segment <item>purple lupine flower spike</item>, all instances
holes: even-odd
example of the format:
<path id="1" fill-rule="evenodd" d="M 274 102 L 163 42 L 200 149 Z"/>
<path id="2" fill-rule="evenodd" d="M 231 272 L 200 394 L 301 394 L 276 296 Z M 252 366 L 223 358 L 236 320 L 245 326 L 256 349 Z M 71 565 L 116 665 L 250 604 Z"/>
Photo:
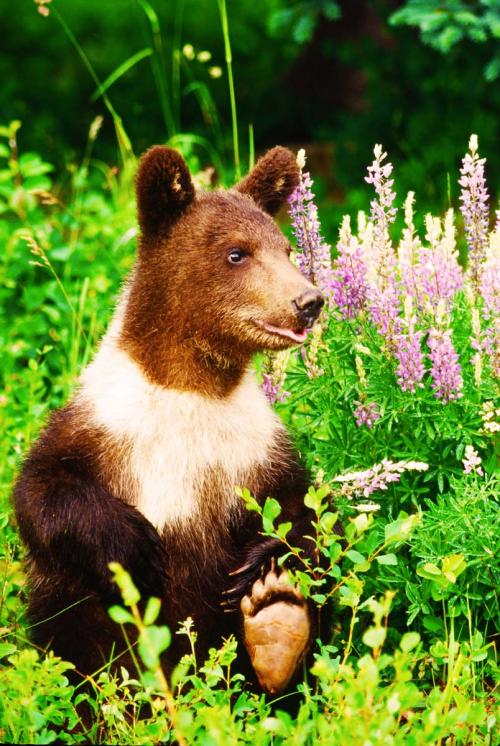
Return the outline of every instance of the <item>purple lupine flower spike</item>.
<path id="1" fill-rule="evenodd" d="M 463 384 L 460 365 L 458 361 L 458 356 L 454 348 L 451 336 L 451 329 L 444 330 L 439 326 L 430 326 L 427 343 L 430 351 L 429 356 L 432 364 L 430 372 L 432 380 L 432 388 L 436 397 L 447 403 L 461 397 Z"/>
<path id="2" fill-rule="evenodd" d="M 288 199 L 293 232 L 296 239 L 298 251 L 296 256 L 299 267 L 303 274 L 317 286 L 329 301 L 331 300 L 332 288 L 332 275 L 330 246 L 325 242 L 321 234 L 321 228 L 317 208 L 314 203 L 313 182 L 309 173 L 302 171 L 305 164 L 305 152 L 300 150 L 297 160 L 300 170 L 300 179 L 299 184 Z"/>
<path id="3" fill-rule="evenodd" d="M 339 240 L 337 246 L 338 256 L 334 263 L 332 278 L 333 300 L 338 307 L 344 319 L 353 318 L 365 307 L 368 291 L 367 268 L 364 262 L 361 244 L 352 234 L 349 217 L 345 216 L 340 229 Z"/>
<path id="4" fill-rule="evenodd" d="M 393 170 L 392 163 L 382 163 L 387 156 L 380 145 L 376 145 L 374 149 L 375 158 L 368 170 L 368 175 L 365 180 L 374 186 L 377 197 L 371 201 L 371 220 L 373 224 L 373 249 L 375 256 L 373 264 L 369 271 L 368 303 L 371 317 L 378 330 L 385 338 L 391 348 L 393 344 L 393 337 L 399 330 L 400 325 L 399 314 L 399 287 L 396 274 L 396 260 L 389 233 L 389 225 L 394 222 L 397 211 L 393 204 L 396 194 L 392 191 L 393 179 L 389 178 Z"/>
<path id="5" fill-rule="evenodd" d="M 469 250 L 469 272 L 474 288 L 478 287 L 482 262 L 486 251 L 489 218 L 488 195 L 484 173 L 484 166 L 485 160 L 478 157 L 478 140 L 477 135 L 471 135 L 469 143 L 469 151 L 463 159 L 460 174 L 459 184 L 462 188 L 460 199 L 462 201 L 461 210 L 464 220 L 467 242 Z"/>
<path id="6" fill-rule="evenodd" d="M 403 391 L 410 391 L 414 393 L 417 387 L 423 387 L 422 380 L 425 372 L 424 359 L 421 347 L 421 340 L 423 336 L 423 331 L 415 329 L 417 320 L 412 312 L 410 295 L 408 296 L 405 305 L 406 315 L 406 322 L 407 331 L 404 333 L 400 333 L 395 336 L 395 344 L 394 355 L 398 363 L 396 374 L 398 383 Z"/>

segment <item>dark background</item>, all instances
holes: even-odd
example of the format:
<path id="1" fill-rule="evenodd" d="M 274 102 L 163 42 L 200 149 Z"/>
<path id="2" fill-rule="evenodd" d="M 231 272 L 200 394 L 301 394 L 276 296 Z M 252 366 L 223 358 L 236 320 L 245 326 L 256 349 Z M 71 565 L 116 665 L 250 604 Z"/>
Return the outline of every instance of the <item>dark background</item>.
<path id="1" fill-rule="evenodd" d="M 382 142 L 396 168 L 399 190 L 416 189 L 421 210 L 446 208 L 450 196 L 455 203 L 458 193 L 456 173 L 472 132 L 479 134 L 480 153 L 488 157 L 487 172 L 491 192 L 496 193 L 499 160 L 498 131 L 500 84 L 486 79 L 484 73 L 496 41 L 477 43 L 465 38 L 445 54 L 423 43 L 419 28 L 390 25 L 388 19 L 402 2 L 349 0 L 339 3 L 340 18 L 328 18 L 320 0 L 300 4 L 275 0 L 227 0 L 242 152 L 245 159 L 248 151 L 248 124 L 253 124 L 256 152 L 276 143 L 307 147 L 323 194 L 354 207 L 362 202 L 364 168 L 372 159 L 373 144 Z M 19 118 L 24 123 L 18 137 L 21 150 L 36 150 L 63 172 L 65 165 L 82 157 L 91 121 L 100 113 L 105 119 L 93 155 L 110 163 L 119 161 L 113 123 L 101 99 L 90 101 L 95 85 L 55 13 L 59 12 L 102 80 L 133 54 L 152 44 L 151 28 L 144 8 L 135 0 L 53 0 L 48 18 L 40 15 L 33 0 L 1 1 L 0 12 L 2 35 L 0 63 L 0 123 Z M 159 20 L 164 56 L 164 82 L 179 111 L 175 129 L 203 137 L 213 144 L 227 167 L 231 165 L 231 122 L 222 33 L 216 0 L 149 0 Z M 107 91 L 137 154 L 153 143 L 165 142 L 168 137 L 150 57 L 136 64 Z M 180 95 L 170 88 L 172 57 L 185 43 L 213 54 L 209 63 L 182 57 Z M 192 87 L 193 81 L 211 102 L 211 116 L 203 115 Z M 211 157 L 204 147 L 194 146 L 201 165 L 207 165 Z M 215 80 L 207 71 L 212 64 L 222 67 L 223 75 Z M 296 6 L 296 15 L 286 13 Z"/>

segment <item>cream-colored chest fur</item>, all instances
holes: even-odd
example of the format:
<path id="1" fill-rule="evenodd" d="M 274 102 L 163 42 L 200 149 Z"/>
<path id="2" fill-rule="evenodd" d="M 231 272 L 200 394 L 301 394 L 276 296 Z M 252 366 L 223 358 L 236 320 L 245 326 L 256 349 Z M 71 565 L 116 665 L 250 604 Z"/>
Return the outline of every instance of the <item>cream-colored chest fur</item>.
<path id="1" fill-rule="evenodd" d="M 148 382 L 138 365 L 119 348 L 111 335 L 104 342 L 94 362 L 83 372 L 79 397 L 92 412 L 93 424 L 105 430 L 110 438 L 110 453 L 123 454 L 118 459 L 116 478 L 129 500 L 160 530 L 167 524 L 182 522 L 200 511 L 200 501 L 216 499 L 224 503 L 211 508 L 225 510 L 240 499 L 234 493 L 234 486 L 251 483 L 251 473 L 269 456 L 277 434 L 283 430 L 282 424 L 268 404 L 252 372 L 248 371 L 230 396 L 221 400 L 195 393 L 163 388 Z M 202 494 L 207 482 L 217 485 L 216 495 Z"/>

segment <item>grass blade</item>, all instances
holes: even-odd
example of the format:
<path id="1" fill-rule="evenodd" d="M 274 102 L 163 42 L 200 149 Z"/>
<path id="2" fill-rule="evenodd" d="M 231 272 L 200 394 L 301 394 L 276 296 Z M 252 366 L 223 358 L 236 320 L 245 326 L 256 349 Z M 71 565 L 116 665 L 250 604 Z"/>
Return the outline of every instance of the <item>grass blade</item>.
<path id="1" fill-rule="evenodd" d="M 135 65 L 143 59 L 153 54 L 153 50 L 149 47 L 141 50 L 127 59 L 120 65 L 105 79 L 103 83 L 98 86 L 91 96 L 90 100 L 94 102 L 100 98 L 116 81 Z"/>

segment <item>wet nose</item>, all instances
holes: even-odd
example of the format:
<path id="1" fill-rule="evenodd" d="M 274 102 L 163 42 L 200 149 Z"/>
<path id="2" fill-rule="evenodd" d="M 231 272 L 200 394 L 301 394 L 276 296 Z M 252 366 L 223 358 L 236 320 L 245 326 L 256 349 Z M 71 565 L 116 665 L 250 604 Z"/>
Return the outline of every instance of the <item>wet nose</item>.
<path id="1" fill-rule="evenodd" d="M 313 323 L 317 319 L 324 304 L 324 297 L 317 289 L 313 288 L 306 291 L 296 298 L 292 303 L 300 319 L 304 324 L 309 325 Z"/>

